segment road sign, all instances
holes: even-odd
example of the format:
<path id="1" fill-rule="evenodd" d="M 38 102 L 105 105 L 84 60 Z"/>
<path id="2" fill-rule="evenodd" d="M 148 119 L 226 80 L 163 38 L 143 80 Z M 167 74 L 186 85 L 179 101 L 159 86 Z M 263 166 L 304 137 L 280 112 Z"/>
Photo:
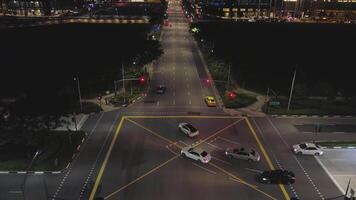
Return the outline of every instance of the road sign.
<path id="1" fill-rule="evenodd" d="M 278 106 L 280 105 L 280 102 L 278 101 L 271 101 L 270 100 L 269 105 Z"/>

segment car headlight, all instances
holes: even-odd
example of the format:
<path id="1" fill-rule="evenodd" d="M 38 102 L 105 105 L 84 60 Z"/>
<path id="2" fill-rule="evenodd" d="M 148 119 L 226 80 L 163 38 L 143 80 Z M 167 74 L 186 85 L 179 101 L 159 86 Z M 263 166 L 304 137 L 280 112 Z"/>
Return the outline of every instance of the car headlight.
<path id="1" fill-rule="evenodd" d="M 293 151 L 296 152 L 297 152 L 297 149 L 294 148 Z"/>
<path id="2" fill-rule="evenodd" d="M 268 180 L 266 178 L 262 178 L 263 182 L 264 181 Z"/>

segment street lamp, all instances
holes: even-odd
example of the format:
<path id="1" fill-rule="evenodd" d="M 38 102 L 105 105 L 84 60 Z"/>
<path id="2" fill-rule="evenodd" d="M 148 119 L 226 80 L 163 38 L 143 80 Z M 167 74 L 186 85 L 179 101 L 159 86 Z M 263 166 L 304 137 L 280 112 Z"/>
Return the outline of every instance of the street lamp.
<path id="1" fill-rule="evenodd" d="M 77 83 L 77 87 L 79 100 L 80 109 L 81 113 L 83 111 L 82 106 L 81 95 L 80 86 L 79 77 L 77 75 L 74 77 L 74 81 L 78 82 Z"/>
<path id="2" fill-rule="evenodd" d="M 28 166 L 26 170 L 26 172 L 23 183 L 23 191 L 24 199 L 26 200 L 26 193 L 25 195 L 26 189 L 26 184 L 27 176 L 28 172 L 32 166 L 34 161 L 36 158 L 41 152 L 41 150 L 37 150 Z"/>

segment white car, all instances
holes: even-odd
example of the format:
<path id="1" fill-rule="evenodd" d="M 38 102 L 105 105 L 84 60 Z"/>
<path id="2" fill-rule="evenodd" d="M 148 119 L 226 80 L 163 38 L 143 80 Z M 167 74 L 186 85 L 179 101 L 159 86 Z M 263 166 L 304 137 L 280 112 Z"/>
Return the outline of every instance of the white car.
<path id="1" fill-rule="evenodd" d="M 230 158 L 240 159 L 242 160 L 246 160 L 250 162 L 254 161 L 256 162 L 260 161 L 260 157 L 259 153 L 252 149 L 248 149 L 241 147 L 243 148 L 239 148 L 229 149 L 231 148 L 226 149 L 225 154 L 227 156 Z"/>
<path id="2" fill-rule="evenodd" d="M 203 163 L 208 163 L 211 159 L 211 158 L 210 154 L 203 150 L 204 149 L 198 148 L 194 148 L 190 146 L 188 146 L 183 148 L 182 148 L 181 152 L 181 156 L 190 158 L 194 160 L 198 160 Z"/>
<path id="3" fill-rule="evenodd" d="M 188 123 L 182 122 L 184 123 L 180 123 L 178 126 L 179 130 L 185 134 L 190 137 L 194 137 L 198 135 L 199 133 L 199 132 L 195 127 Z"/>
<path id="4" fill-rule="evenodd" d="M 321 150 L 319 146 L 313 143 L 300 143 L 302 144 L 297 144 L 292 146 L 293 148 L 293 152 L 298 155 L 317 155 L 315 156 L 323 155 L 323 151 Z"/>

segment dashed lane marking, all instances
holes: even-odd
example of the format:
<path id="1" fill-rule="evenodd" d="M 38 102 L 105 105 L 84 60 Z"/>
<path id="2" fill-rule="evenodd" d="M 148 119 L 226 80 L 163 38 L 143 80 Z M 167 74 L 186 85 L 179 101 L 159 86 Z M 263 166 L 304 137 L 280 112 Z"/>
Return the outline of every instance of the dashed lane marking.
<path id="1" fill-rule="evenodd" d="M 257 173 L 261 173 L 264 171 L 260 170 L 248 168 L 245 168 L 245 170 L 251 171 Z"/>
<path id="2" fill-rule="evenodd" d="M 203 142 L 206 144 L 214 148 L 215 149 L 219 150 L 223 150 L 221 147 L 214 145 L 208 142 Z"/>
<path id="3" fill-rule="evenodd" d="M 316 186 L 314 182 L 310 177 L 303 166 L 302 165 L 298 159 L 294 154 L 293 157 L 296 161 L 298 165 L 302 170 L 306 176 L 308 180 L 314 188 L 317 193 L 322 200 L 324 200 L 325 199 L 323 195 L 319 190 L 317 186 Z M 275 130 L 277 134 L 283 142 L 285 145 L 285 146 L 289 148 L 290 144 L 289 146 L 288 144 L 281 135 L 280 132 L 271 120 L 267 116 L 267 121 L 269 121 L 269 122 L 274 130 Z"/>
<path id="4" fill-rule="evenodd" d="M 175 152 L 171 149 L 170 150 L 170 146 L 168 144 L 166 147 L 169 151 L 175 155 L 179 155 L 177 156 L 181 155 Z"/>
<path id="5" fill-rule="evenodd" d="M 65 183 L 68 176 L 71 172 L 73 165 L 76 161 L 78 159 L 74 159 L 76 160 L 73 160 L 72 165 L 69 165 L 69 162 L 67 166 L 68 171 L 66 172 L 59 185 L 56 191 L 51 199 L 53 200 L 57 199 L 57 197 L 62 188 L 62 187 Z M 88 137 L 89 138 L 92 134 L 98 125 L 100 120 L 101 120 L 104 114 L 101 114 L 99 118 L 96 122 Z M 80 150 L 78 153 L 78 156 L 75 158 L 78 158 L 81 152 Z M 83 146 L 84 146 L 83 148 L 85 147 L 87 143 L 84 143 Z"/>
<path id="6" fill-rule="evenodd" d="M 263 140 L 266 141 L 266 137 L 265 139 L 264 134 L 262 134 L 262 130 L 261 129 L 254 119 L 252 117 L 252 120 L 257 128 L 257 129 L 259 132 Z M 270 150 L 274 159 L 276 163 L 278 168 L 280 169 L 284 169 L 283 168 L 279 161 L 275 155 L 272 149 Z M 289 183 L 288 185 L 294 196 L 295 198 L 296 196 L 299 200 L 299 197 L 294 188 L 292 185 L 292 184 Z"/>
<path id="7" fill-rule="evenodd" d="M 198 164 L 192 162 L 193 165 L 200 168 L 201 169 L 202 169 L 208 172 L 214 174 L 218 174 L 216 172 L 208 169 L 202 166 L 201 166 Z"/>
<path id="8" fill-rule="evenodd" d="M 190 145 L 186 143 L 181 140 L 178 141 L 186 146 L 188 146 Z"/>
<path id="9" fill-rule="evenodd" d="M 108 160 L 110 157 L 112 150 L 117 139 L 120 133 L 120 131 L 122 127 L 123 123 L 125 119 L 125 116 L 122 116 L 118 126 L 115 132 L 115 134 L 112 140 L 108 150 L 106 154 L 103 162 L 100 168 L 99 172 L 92 190 L 90 194 L 89 200 L 94 200 L 95 196 L 97 190 L 102 177 L 107 164 Z"/>
<path id="10" fill-rule="evenodd" d="M 79 200 L 82 199 L 90 179 L 92 179 L 91 178 L 99 160 L 100 156 L 101 156 L 105 146 L 107 146 L 106 145 L 115 125 L 119 117 L 119 113 L 117 113 L 115 118 L 111 126 L 103 144 L 102 145 L 94 163 L 93 164 L 89 173 L 84 184 L 83 184 L 79 198 Z"/>
<path id="11" fill-rule="evenodd" d="M 238 142 L 236 142 L 229 139 L 227 139 L 223 137 L 218 136 L 217 139 L 223 140 L 223 141 L 237 145 L 242 145 Z"/>
<path id="12" fill-rule="evenodd" d="M 245 122 L 246 122 L 250 131 L 254 137 L 257 143 L 265 158 L 271 170 L 273 170 L 275 169 L 266 151 L 258 137 L 250 122 L 248 118 L 245 118 Z M 289 194 L 287 192 L 283 184 L 278 184 L 286 200 L 290 200 Z"/>
<path id="13" fill-rule="evenodd" d="M 229 162 L 218 158 L 213 156 L 211 156 L 212 158 L 213 159 L 228 165 L 232 166 L 233 165 Z"/>

